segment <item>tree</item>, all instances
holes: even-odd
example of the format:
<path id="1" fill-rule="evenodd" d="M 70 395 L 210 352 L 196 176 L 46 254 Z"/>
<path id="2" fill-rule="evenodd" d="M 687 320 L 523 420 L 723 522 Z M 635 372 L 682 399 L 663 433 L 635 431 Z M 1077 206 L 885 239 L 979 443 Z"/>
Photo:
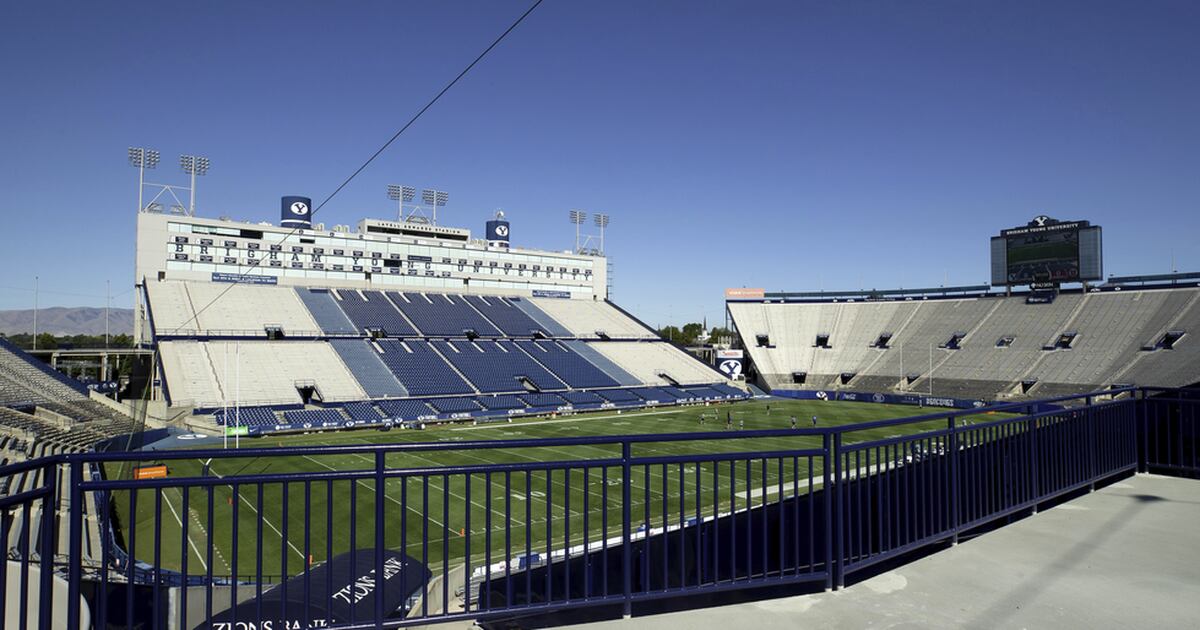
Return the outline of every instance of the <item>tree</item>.
<path id="1" fill-rule="evenodd" d="M 681 331 L 678 327 L 672 325 L 661 328 L 656 332 L 663 338 L 680 344 L 683 336 Z"/>
<path id="2" fill-rule="evenodd" d="M 703 324 L 692 322 L 684 325 L 682 329 L 682 344 L 688 346 L 696 345 L 703 332 Z"/>
<path id="3" fill-rule="evenodd" d="M 58 347 L 58 341 L 55 336 L 48 333 L 42 333 L 37 336 L 37 345 L 38 349 L 53 349 Z"/>
<path id="4" fill-rule="evenodd" d="M 734 333 L 729 329 L 721 327 L 714 327 L 711 331 L 708 340 L 708 344 L 716 344 L 722 342 L 723 339 L 732 339 Z"/>

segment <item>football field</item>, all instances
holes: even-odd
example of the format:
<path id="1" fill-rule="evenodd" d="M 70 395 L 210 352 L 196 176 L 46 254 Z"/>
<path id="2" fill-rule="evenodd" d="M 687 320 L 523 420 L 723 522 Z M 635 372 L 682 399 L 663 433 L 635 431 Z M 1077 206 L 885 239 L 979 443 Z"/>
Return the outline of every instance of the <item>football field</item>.
<path id="1" fill-rule="evenodd" d="M 262 575 L 273 581 L 348 550 L 375 547 L 378 512 L 387 549 L 402 550 L 434 569 L 462 564 L 469 552 L 472 567 L 528 553 L 546 553 L 621 536 L 622 498 L 621 444 L 512 448 L 453 449 L 453 443 L 467 441 L 718 432 L 698 440 L 634 443 L 633 458 L 680 457 L 681 461 L 633 465 L 629 509 L 636 527 L 656 528 L 684 524 L 690 519 L 752 507 L 819 488 L 822 473 L 820 457 L 778 455 L 781 451 L 821 448 L 821 435 L 736 439 L 741 430 L 790 429 L 793 414 L 804 429 L 815 415 L 821 428 L 932 412 L 915 407 L 847 402 L 803 401 L 772 398 L 730 403 L 621 412 L 609 411 L 491 423 L 443 425 L 423 430 L 362 430 L 242 439 L 242 447 L 440 443 L 449 450 L 388 453 L 386 468 L 411 472 L 388 478 L 382 493 L 377 493 L 373 476 L 250 483 L 238 481 L 244 475 L 374 471 L 374 455 L 365 453 L 213 459 L 207 470 L 210 486 L 112 492 L 114 528 L 139 561 L 171 570 L 216 577 Z M 856 432 L 845 437 L 848 443 L 946 427 L 944 420 Z M 202 460 L 168 460 L 170 479 L 205 475 Z M 507 465 L 513 469 L 484 473 L 454 467 Z M 104 472 L 110 480 L 129 473 L 112 463 Z M 747 453 L 733 461 L 715 461 L 728 453 Z"/>

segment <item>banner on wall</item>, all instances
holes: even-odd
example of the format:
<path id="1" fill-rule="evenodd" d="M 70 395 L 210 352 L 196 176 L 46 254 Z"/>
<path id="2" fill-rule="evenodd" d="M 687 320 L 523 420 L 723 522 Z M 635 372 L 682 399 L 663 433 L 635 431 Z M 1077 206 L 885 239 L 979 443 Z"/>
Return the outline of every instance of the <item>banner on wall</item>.
<path id="1" fill-rule="evenodd" d="M 731 379 L 740 379 L 743 371 L 744 351 L 739 349 L 737 350 L 718 350 L 716 353 L 716 366 L 719 371 L 727 377 Z"/>

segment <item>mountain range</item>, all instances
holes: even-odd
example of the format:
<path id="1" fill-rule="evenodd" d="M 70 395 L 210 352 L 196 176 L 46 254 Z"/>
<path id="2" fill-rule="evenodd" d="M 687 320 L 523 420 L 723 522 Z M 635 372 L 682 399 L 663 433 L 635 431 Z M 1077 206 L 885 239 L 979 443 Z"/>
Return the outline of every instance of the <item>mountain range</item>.
<path id="1" fill-rule="evenodd" d="M 50 307 L 37 310 L 37 332 L 61 336 L 66 335 L 103 335 L 105 331 L 105 309 L 93 307 Z M 24 333 L 32 333 L 34 329 L 34 312 L 31 308 L 24 310 L 0 310 L 0 333 L 10 335 Z M 109 308 L 109 331 L 111 335 L 132 334 L 134 317 L 132 309 Z"/>

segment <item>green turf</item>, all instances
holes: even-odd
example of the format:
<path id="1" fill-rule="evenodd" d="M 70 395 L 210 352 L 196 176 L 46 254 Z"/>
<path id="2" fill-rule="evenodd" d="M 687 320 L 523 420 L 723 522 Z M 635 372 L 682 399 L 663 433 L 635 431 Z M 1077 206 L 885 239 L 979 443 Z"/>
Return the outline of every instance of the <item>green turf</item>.
<path id="1" fill-rule="evenodd" d="M 433 474 L 387 481 L 382 496 L 386 547 L 404 550 L 434 568 L 462 564 L 469 539 L 472 567 L 488 559 L 484 535 L 491 528 L 490 562 L 529 551 L 540 552 L 621 535 L 621 468 L 585 464 L 586 460 L 620 457 L 619 445 L 513 449 L 460 450 L 387 455 L 386 466 L 395 469 L 579 460 L 570 471 L 501 473 L 485 474 Z M 180 488 L 137 491 L 135 519 L 130 519 L 131 492 L 114 492 L 113 506 L 126 546 L 131 535 L 138 560 L 181 571 L 186 547 L 187 573 L 226 576 L 235 572 L 242 577 L 296 575 L 310 557 L 314 563 L 351 549 L 375 547 L 375 480 L 369 479 L 287 483 L 287 511 L 282 484 L 239 486 L 236 496 L 232 485 L 190 489 L 186 509 Z M 604 411 L 563 417 L 519 419 L 511 423 L 437 426 L 423 431 L 349 431 L 242 439 L 243 447 L 441 442 L 723 431 L 727 412 L 734 413 L 734 434 L 744 424 L 745 430 L 788 428 L 793 414 L 804 428 L 814 414 L 823 427 L 914 415 L 924 411 L 909 406 L 773 399 L 628 412 Z M 743 508 L 810 491 L 809 476 L 819 481 L 822 472 L 819 458 L 758 459 L 714 466 L 702 456 L 716 453 L 791 450 L 821 447 L 821 436 L 638 443 L 634 457 L 689 455 L 696 459 L 682 464 L 635 466 L 632 470 L 630 508 L 636 522 L 658 527 L 703 515 Z M 371 455 L 213 460 L 211 472 L 230 479 L 245 474 L 373 470 Z M 851 433 L 846 438 L 849 443 L 945 427 L 945 420 Z M 200 460 L 178 460 L 170 463 L 171 478 L 201 476 Z M 504 523 L 511 520 L 511 548 L 505 549 Z M 125 472 L 115 464 L 105 469 L 110 479 Z M 211 566 L 207 557 L 209 540 L 214 544 Z M 157 549 L 153 541 L 156 527 L 162 533 Z"/>

